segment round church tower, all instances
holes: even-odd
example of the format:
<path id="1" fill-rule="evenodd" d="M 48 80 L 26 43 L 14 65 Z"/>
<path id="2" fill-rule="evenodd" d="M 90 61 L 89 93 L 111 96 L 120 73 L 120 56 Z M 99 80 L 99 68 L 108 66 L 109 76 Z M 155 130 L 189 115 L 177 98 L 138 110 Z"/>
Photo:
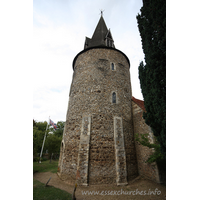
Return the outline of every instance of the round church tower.
<path id="1" fill-rule="evenodd" d="M 131 92 L 130 71 L 129 72 L 130 65 L 129 60 L 125 54 L 115 48 L 113 39 L 111 33 L 107 28 L 102 15 L 91 39 L 86 37 L 84 49 L 74 58 L 73 65 L 74 72 L 69 97 L 67 116 L 61 146 L 61 150 L 58 171 L 59 176 L 64 180 L 74 184 L 76 181 L 79 185 L 98 184 L 111 184 L 124 185 L 137 176 L 137 168 L 135 148 L 133 133 L 132 107 L 131 100 L 132 96 Z"/>

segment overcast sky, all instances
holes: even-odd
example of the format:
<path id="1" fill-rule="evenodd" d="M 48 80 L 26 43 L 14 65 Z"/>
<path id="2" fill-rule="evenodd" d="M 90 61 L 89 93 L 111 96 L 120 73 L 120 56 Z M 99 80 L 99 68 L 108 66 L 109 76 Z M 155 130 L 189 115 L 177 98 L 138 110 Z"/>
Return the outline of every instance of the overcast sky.
<path id="1" fill-rule="evenodd" d="M 61 0 L 33 0 L 33 64 L 34 68 L 33 99 L 33 118 L 37 121 L 43 121 L 48 120 L 49 116 L 54 122 L 66 120 L 66 116 L 69 92 L 73 72 L 72 67 L 72 63 L 75 56 L 83 49 L 86 36 L 91 38 L 100 18 L 100 9 L 104 10 L 103 15 L 105 21 L 108 29 L 110 28 L 115 43 L 115 47 L 125 53 L 129 59 L 131 65 L 130 69 L 132 88 L 132 95 L 136 98 L 143 100 L 138 77 L 138 68 L 140 61 L 144 60 L 144 56 L 141 44 L 141 39 L 137 25 L 136 17 L 142 6 L 142 0 L 129 0 L 125 1 L 119 0 Z"/>

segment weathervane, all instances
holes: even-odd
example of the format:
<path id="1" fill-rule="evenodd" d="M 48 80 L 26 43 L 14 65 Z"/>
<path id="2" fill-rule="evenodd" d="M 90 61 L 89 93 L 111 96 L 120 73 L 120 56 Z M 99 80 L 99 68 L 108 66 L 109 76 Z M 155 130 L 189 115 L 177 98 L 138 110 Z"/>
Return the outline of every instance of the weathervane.
<path id="1" fill-rule="evenodd" d="M 103 16 L 104 9 L 103 11 L 101 8 L 100 12 L 101 10 L 101 16 Z"/>

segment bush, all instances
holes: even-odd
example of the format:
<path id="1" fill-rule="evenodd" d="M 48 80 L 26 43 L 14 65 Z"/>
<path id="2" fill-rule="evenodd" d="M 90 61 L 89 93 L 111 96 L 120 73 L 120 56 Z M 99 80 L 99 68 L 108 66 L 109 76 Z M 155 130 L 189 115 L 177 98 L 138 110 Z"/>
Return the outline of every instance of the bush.
<path id="1" fill-rule="evenodd" d="M 160 150 L 160 145 L 157 140 L 155 136 L 154 135 L 154 139 L 155 143 L 151 144 L 149 141 L 149 137 L 148 139 L 149 134 L 147 133 L 148 134 L 144 134 L 138 135 L 140 134 L 135 134 L 135 140 L 139 142 L 141 145 L 151 148 L 149 149 L 154 149 L 154 150 L 147 160 L 145 162 L 149 163 L 158 162 L 163 162 L 163 157 L 164 157 Z"/>
<path id="2" fill-rule="evenodd" d="M 44 157 L 42 159 L 43 161 L 47 161 L 48 159 Z"/>
<path id="3" fill-rule="evenodd" d="M 39 161 L 39 157 L 33 157 L 33 162 L 38 162 Z"/>

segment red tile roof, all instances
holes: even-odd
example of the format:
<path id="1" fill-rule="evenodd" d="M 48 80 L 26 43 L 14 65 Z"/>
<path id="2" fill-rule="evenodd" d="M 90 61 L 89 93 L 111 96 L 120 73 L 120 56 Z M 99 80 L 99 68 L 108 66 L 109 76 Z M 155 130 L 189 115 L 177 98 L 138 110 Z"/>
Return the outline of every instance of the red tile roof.
<path id="1" fill-rule="evenodd" d="M 137 99 L 133 97 L 132 96 L 132 101 L 136 103 L 141 109 L 145 111 L 144 101 Z"/>

